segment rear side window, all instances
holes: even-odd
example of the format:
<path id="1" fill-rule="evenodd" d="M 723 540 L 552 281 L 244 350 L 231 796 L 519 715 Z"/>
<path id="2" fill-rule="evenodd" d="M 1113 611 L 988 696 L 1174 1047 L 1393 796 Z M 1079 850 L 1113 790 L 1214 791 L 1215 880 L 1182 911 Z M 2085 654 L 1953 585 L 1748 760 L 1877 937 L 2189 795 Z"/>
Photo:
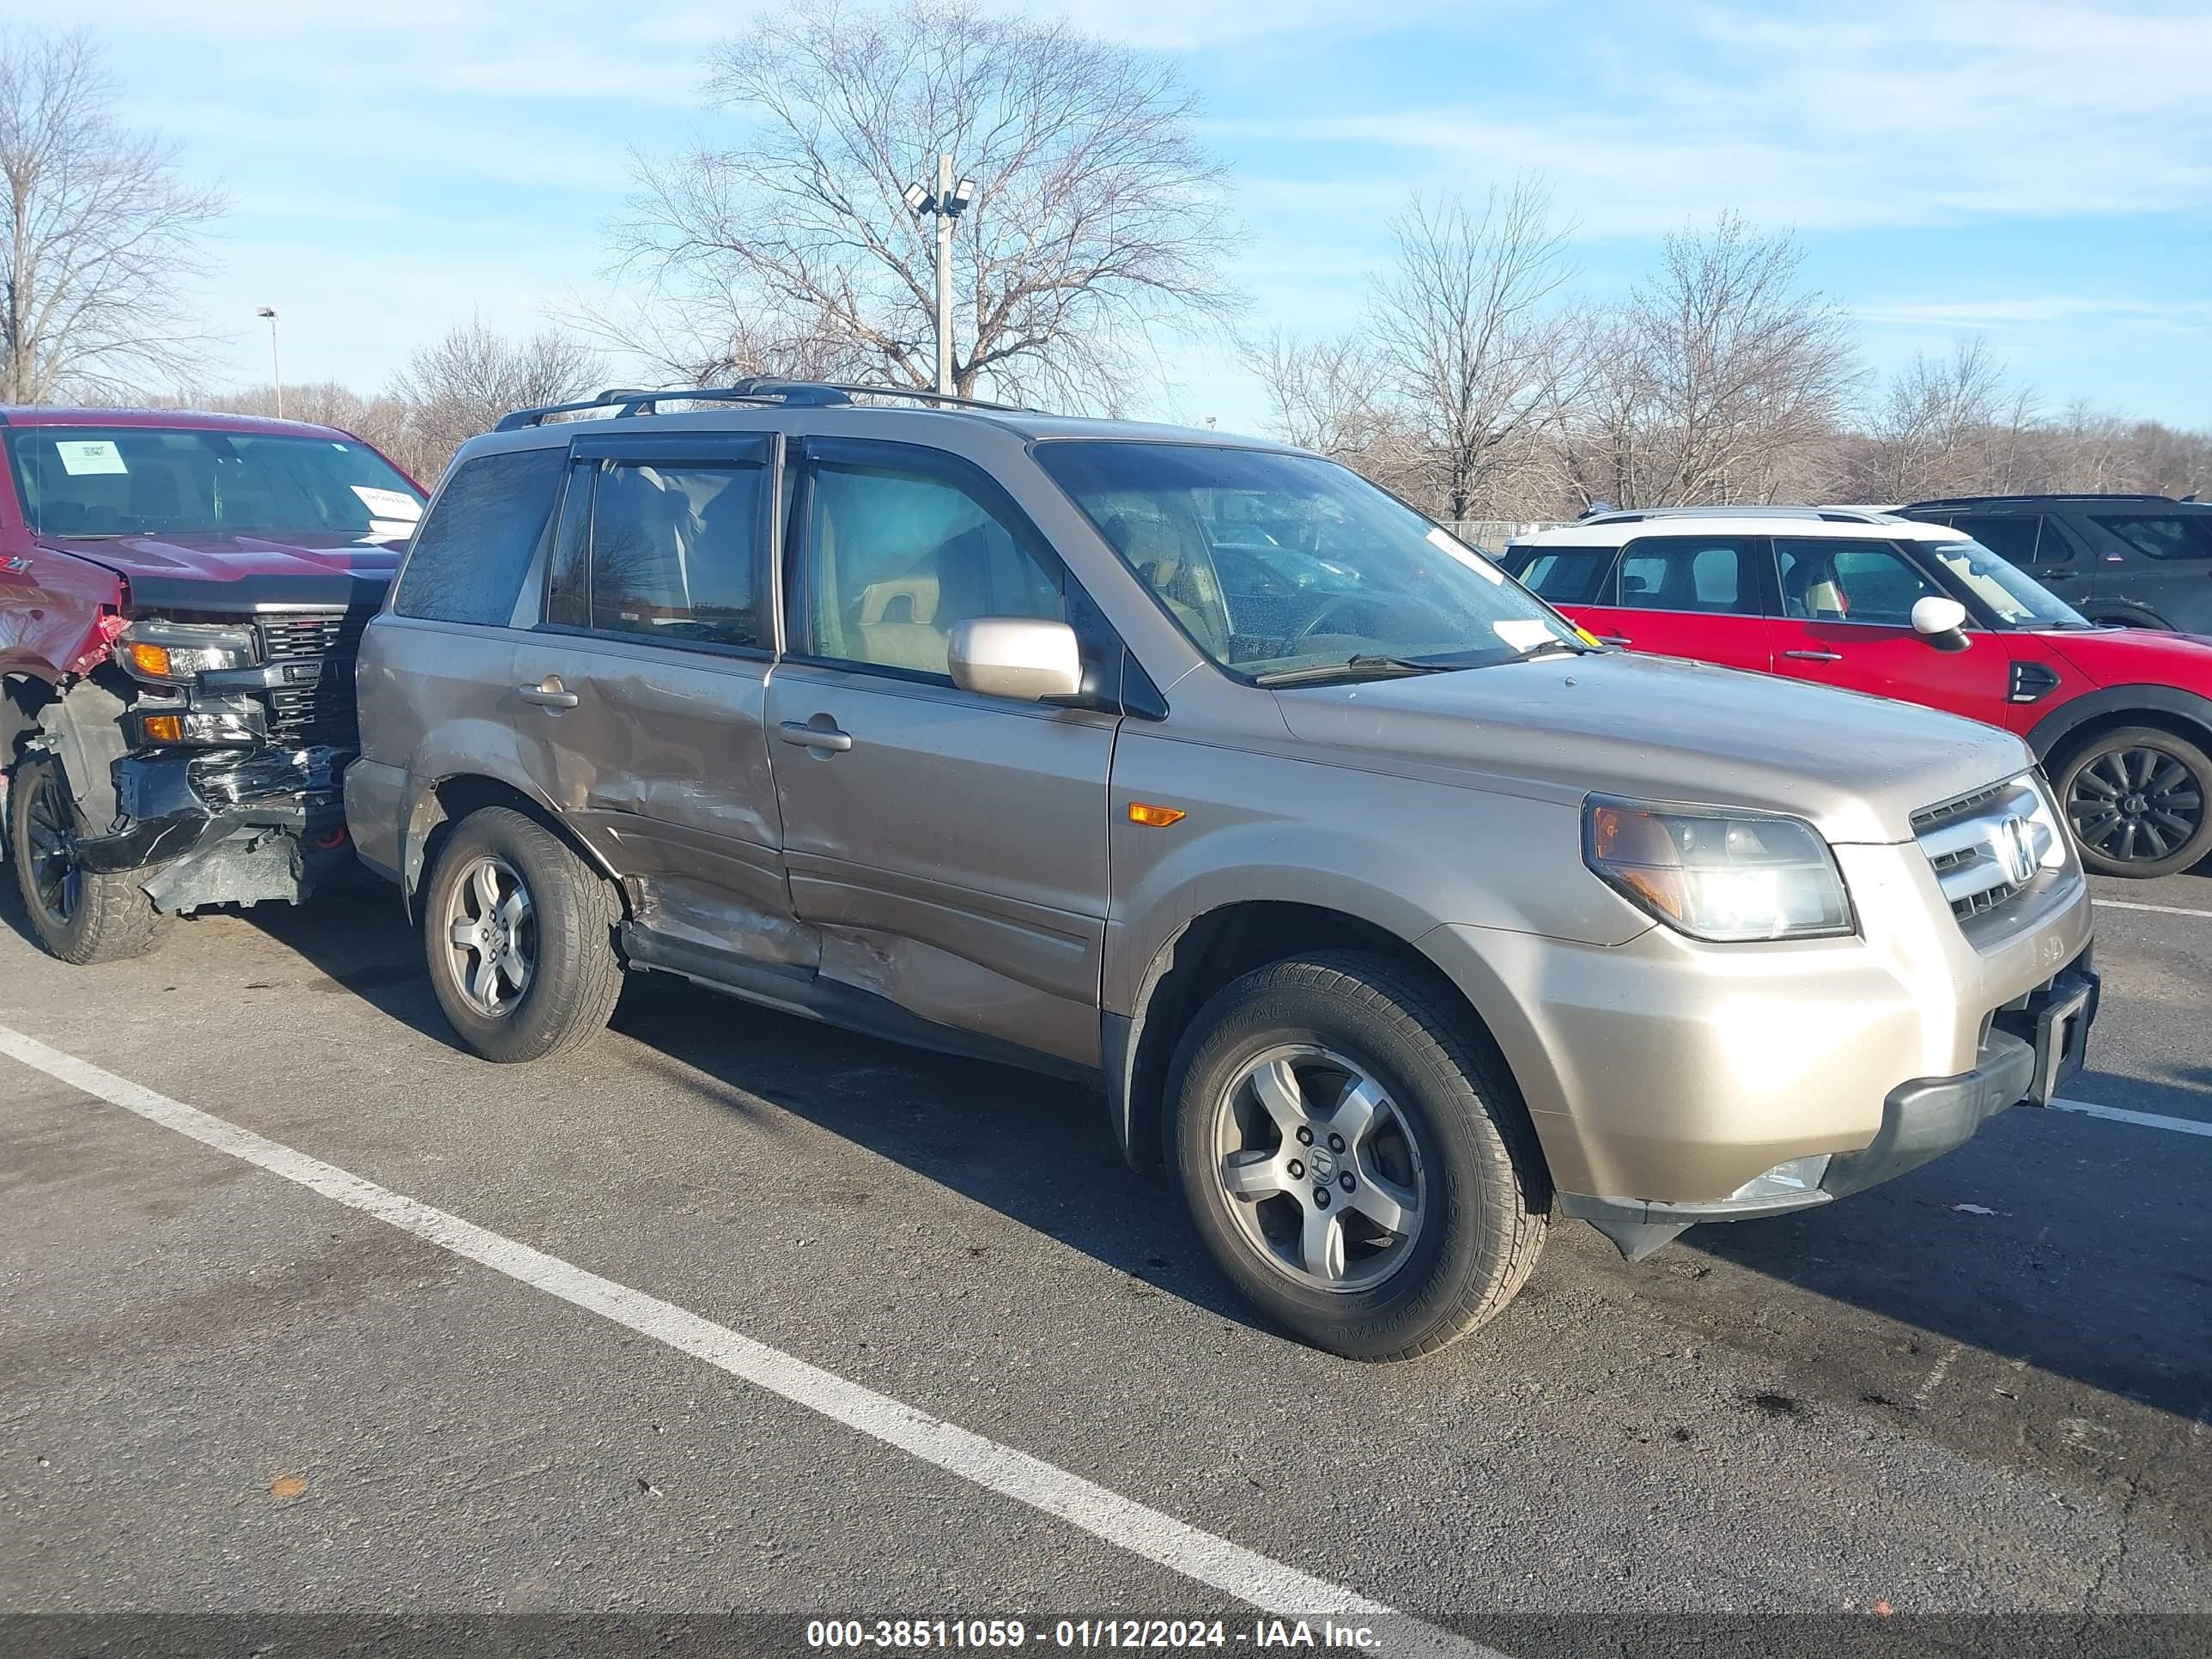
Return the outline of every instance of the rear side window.
<path id="1" fill-rule="evenodd" d="M 2039 515 L 1962 514 L 1952 519 L 1952 526 L 2017 566 L 2032 566 L 2039 559 L 2039 534 L 2043 520 Z M 2048 562 L 2064 559 L 2067 550 L 2051 537 L 2048 549 L 2040 556 Z"/>
<path id="2" fill-rule="evenodd" d="M 1618 550 L 1608 547 L 1577 548 L 1546 548 L 1534 553 L 1516 573 L 1523 585 L 1553 605 L 1586 605 L 1600 603 L 1599 598 Z M 1508 563 L 1520 563 L 1516 557 Z"/>
<path id="3" fill-rule="evenodd" d="M 2140 553 L 2156 559 L 2191 559 L 2212 557 L 2212 515 L 2166 514 L 2094 514 L 2094 520 Z"/>
<path id="4" fill-rule="evenodd" d="M 1744 538 L 1704 537 L 1641 538 L 1626 548 L 1620 573 L 1618 604 L 1620 607 L 1723 614 L 1752 614 L 1759 610 L 1751 543 Z"/>
<path id="5" fill-rule="evenodd" d="M 612 464 L 599 471 L 591 516 L 589 625 L 596 631 L 641 635 L 659 642 L 758 648 L 763 641 L 755 591 L 755 552 L 765 470 L 756 465 L 697 465 Z"/>
<path id="6" fill-rule="evenodd" d="M 480 456 L 464 463 L 449 480 L 416 535 L 397 586 L 392 608 L 398 616 L 492 626 L 508 625 L 534 552 L 554 504 L 565 460 L 564 450 L 539 448 Z"/>

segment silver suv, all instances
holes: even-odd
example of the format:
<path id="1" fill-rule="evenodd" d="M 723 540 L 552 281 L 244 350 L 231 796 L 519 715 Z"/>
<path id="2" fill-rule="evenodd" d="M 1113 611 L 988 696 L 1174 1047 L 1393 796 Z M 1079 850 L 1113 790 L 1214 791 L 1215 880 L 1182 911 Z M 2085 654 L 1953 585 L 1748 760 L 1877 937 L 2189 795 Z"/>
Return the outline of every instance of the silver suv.
<path id="1" fill-rule="evenodd" d="M 1924 1162 L 2077 1068 L 2095 1008 L 2087 892 L 2048 792 L 2017 738 L 1920 708 L 1602 648 L 1469 549 L 1340 465 L 1261 441 L 811 385 L 754 382 L 717 394 L 629 392 L 509 417 L 456 456 L 359 655 L 362 756 L 344 779 L 352 838 L 420 917 L 434 989 L 463 1042 L 492 1060 L 544 1060 L 586 1040 L 608 1020 L 625 969 L 659 970 L 839 1025 L 1096 1082 L 1130 1161 L 1169 1164 L 1221 1269 L 1280 1325 L 1342 1355 L 1386 1359 L 1437 1348 L 1484 1322 L 1528 1278 L 1554 1214 L 1589 1220 L 1634 1258 L 1691 1225 L 1822 1205 Z"/>

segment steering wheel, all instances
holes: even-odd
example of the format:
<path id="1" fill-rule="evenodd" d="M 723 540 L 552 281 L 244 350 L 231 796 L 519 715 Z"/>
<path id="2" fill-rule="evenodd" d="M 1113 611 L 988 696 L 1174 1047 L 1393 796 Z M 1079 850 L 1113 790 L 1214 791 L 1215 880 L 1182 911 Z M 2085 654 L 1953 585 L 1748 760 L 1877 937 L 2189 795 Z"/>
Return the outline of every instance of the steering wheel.
<path id="1" fill-rule="evenodd" d="M 1327 599 L 1285 642 L 1284 655 L 1293 654 L 1296 647 L 1321 630 L 1323 623 L 1332 620 L 1340 612 L 1355 607 L 1371 606 L 1375 602 L 1372 596 L 1362 594 L 1340 594 Z"/>

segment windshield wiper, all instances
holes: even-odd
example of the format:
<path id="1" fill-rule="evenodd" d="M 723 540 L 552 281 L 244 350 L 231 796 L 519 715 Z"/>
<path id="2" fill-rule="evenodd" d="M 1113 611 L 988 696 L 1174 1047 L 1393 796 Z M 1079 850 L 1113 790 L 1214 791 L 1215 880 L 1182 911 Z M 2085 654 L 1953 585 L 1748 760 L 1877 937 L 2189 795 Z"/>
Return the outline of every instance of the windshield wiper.
<path id="1" fill-rule="evenodd" d="M 1522 647 L 1507 657 L 1488 660 L 1501 663 L 1525 661 L 1554 650 L 1563 650 L 1577 655 L 1598 653 L 1599 648 L 1575 641 L 1553 637 Z"/>
<path id="2" fill-rule="evenodd" d="M 1334 679 L 1386 678 L 1446 672 L 1469 665 L 1463 663 L 1424 661 L 1386 655 L 1362 654 L 1340 661 L 1270 672 L 1254 676 L 1252 684 L 1264 687 L 1321 683 Z"/>

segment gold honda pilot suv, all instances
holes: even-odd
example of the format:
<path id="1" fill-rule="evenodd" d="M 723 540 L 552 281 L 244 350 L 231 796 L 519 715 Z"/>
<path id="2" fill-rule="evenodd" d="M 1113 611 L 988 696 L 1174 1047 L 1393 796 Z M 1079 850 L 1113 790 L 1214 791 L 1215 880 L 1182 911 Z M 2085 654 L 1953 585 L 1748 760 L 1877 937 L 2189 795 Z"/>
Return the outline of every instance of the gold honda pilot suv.
<path id="1" fill-rule="evenodd" d="M 712 392 L 629 392 L 512 416 L 455 457 L 359 654 L 362 757 L 344 775 L 351 836 L 421 920 L 430 978 L 460 1040 L 488 1060 L 545 1060 L 603 1027 L 626 970 L 656 970 L 848 1028 L 1092 1081 L 1132 1163 L 1169 1164 L 1220 1268 L 1282 1327 L 1340 1354 L 1377 1360 L 1438 1348 L 1495 1315 L 1528 1276 L 1554 1215 L 1584 1218 L 1636 1258 L 1691 1225 L 1825 1205 L 1944 1152 L 2016 1101 L 2044 1102 L 2080 1063 L 2097 1002 L 2087 891 L 2049 792 L 2018 738 L 1922 708 L 1602 647 L 1447 533 L 1339 465 L 1270 443 L 868 389 L 759 380 Z"/>

